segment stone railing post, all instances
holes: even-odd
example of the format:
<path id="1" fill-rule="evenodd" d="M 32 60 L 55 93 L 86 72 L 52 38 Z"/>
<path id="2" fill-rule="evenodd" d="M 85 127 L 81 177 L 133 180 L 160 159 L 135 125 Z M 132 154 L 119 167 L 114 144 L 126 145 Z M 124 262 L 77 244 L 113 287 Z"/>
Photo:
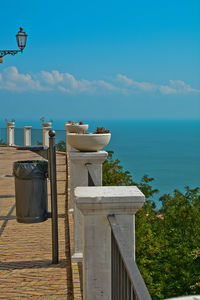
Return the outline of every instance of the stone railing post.
<path id="1" fill-rule="evenodd" d="M 67 190 L 68 196 L 68 200 L 70 204 L 70 198 L 72 197 L 70 196 L 71 192 L 71 183 L 70 185 L 71 179 L 71 164 L 70 157 L 69 155 L 71 151 L 76 151 L 77 153 L 77 150 L 71 147 L 71 146 L 68 142 L 68 130 L 67 123 L 65 123 L 66 137 L 66 152 L 67 160 L 68 176 L 68 192 Z M 73 212 L 73 208 L 69 204 L 69 212 Z"/>
<path id="2" fill-rule="evenodd" d="M 95 185 L 100 186 L 102 185 L 102 164 L 106 159 L 108 154 L 106 151 L 90 152 L 86 152 L 72 151 L 69 153 L 70 163 L 70 209 L 73 210 L 74 214 L 74 253 L 72 257 L 73 261 L 82 261 L 82 216 L 74 200 L 74 188 L 81 186 L 89 186 L 89 176 L 88 171 L 89 169 L 95 182 Z"/>
<path id="3" fill-rule="evenodd" d="M 75 150 L 76 152 L 76 150 L 72 148 L 68 142 L 68 136 L 67 138 L 68 131 L 68 127 L 66 125 L 68 123 L 65 123 L 66 136 L 66 151 L 68 155 L 70 153 L 68 152 Z"/>
<path id="4" fill-rule="evenodd" d="M 12 146 L 15 145 L 14 136 L 15 138 L 15 123 L 13 122 L 7 122 L 7 144 L 8 146 Z"/>
<path id="5" fill-rule="evenodd" d="M 144 195 L 140 192 L 138 188 L 134 186 L 114 186 L 108 186 L 106 187 L 77 187 L 75 190 L 76 204 L 83 215 L 83 290 L 84 300 L 92 300 L 96 299 L 106 300 L 111 299 L 111 228 L 107 218 L 108 215 L 122 216 L 126 217 L 135 215 L 139 208 L 143 206 L 145 199 Z"/>
<path id="6" fill-rule="evenodd" d="M 49 131 L 51 130 L 51 126 L 46 127 L 48 126 L 44 126 L 42 127 L 43 135 L 43 146 L 49 146 Z"/>
<path id="7" fill-rule="evenodd" d="M 31 130 L 32 126 L 25 126 L 23 127 L 24 129 L 24 146 L 30 146 L 31 144 Z"/>

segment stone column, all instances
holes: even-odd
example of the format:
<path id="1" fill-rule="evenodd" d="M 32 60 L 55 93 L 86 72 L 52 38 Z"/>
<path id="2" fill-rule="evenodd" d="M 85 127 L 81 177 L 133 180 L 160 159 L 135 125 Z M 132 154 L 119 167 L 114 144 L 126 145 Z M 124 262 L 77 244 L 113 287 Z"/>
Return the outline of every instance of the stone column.
<path id="1" fill-rule="evenodd" d="M 105 187 L 77 187 L 75 190 L 76 204 L 83 215 L 83 286 L 84 300 L 106 300 L 111 299 L 111 228 L 107 218 L 108 215 L 113 215 L 127 217 L 135 215 L 139 208 L 143 206 L 145 199 L 144 195 L 134 186 L 109 186 Z"/>
<path id="2" fill-rule="evenodd" d="M 66 153 L 67 159 L 68 175 L 68 199 L 69 203 L 70 203 L 71 193 L 71 166 L 70 155 L 69 155 L 71 151 L 77 151 L 75 152 L 79 151 L 77 150 L 72 147 L 71 146 L 68 142 L 68 129 L 67 124 L 69 123 L 65 123 L 66 135 Z M 72 213 L 73 213 L 73 208 L 69 204 L 69 212 Z"/>
<path id="3" fill-rule="evenodd" d="M 14 133 L 15 127 L 15 123 L 13 122 L 7 122 L 7 144 L 8 146 L 12 146 L 15 145 L 14 139 L 15 131 Z"/>
<path id="4" fill-rule="evenodd" d="M 49 131 L 51 130 L 51 126 L 47 127 L 48 126 L 43 126 L 42 130 L 43 132 L 43 146 L 48 146 L 49 148 Z"/>
<path id="5" fill-rule="evenodd" d="M 31 144 L 31 130 L 32 126 L 25 126 L 23 127 L 24 129 L 24 146 L 30 146 Z"/>
<path id="6" fill-rule="evenodd" d="M 68 155 L 71 151 L 79 151 L 77 150 L 72 147 L 71 146 L 68 142 L 68 139 L 67 134 L 69 133 L 68 130 L 67 124 L 69 123 L 65 123 L 66 137 L 66 151 Z"/>
<path id="7" fill-rule="evenodd" d="M 106 151 L 88 152 L 71 151 L 69 154 L 70 162 L 70 208 L 74 213 L 74 245 L 75 243 L 74 249 L 74 253 L 72 257 L 74 261 L 82 261 L 82 216 L 74 201 L 74 188 L 81 186 L 89 186 L 89 181 L 88 168 L 96 186 L 102 186 L 102 164 L 106 159 L 108 154 Z"/>

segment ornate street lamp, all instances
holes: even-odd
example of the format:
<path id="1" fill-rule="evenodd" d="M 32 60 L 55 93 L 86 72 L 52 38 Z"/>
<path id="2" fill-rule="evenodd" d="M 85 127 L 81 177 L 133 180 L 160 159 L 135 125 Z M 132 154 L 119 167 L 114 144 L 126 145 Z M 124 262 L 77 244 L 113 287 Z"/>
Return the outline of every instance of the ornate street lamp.
<path id="1" fill-rule="evenodd" d="M 21 50 L 22 53 L 23 51 L 23 50 L 25 47 L 26 46 L 27 34 L 24 32 L 22 27 L 20 27 L 20 30 L 16 36 L 18 46 Z"/>
<path id="2" fill-rule="evenodd" d="M 19 52 L 21 52 L 22 53 L 26 45 L 27 35 L 23 30 L 23 29 L 21 26 L 20 29 L 16 36 L 17 43 L 19 48 L 21 49 L 19 50 L 0 50 L 0 63 L 4 62 L 3 61 L 2 57 L 4 57 L 4 56 L 9 54 L 14 56 L 15 55 Z"/>

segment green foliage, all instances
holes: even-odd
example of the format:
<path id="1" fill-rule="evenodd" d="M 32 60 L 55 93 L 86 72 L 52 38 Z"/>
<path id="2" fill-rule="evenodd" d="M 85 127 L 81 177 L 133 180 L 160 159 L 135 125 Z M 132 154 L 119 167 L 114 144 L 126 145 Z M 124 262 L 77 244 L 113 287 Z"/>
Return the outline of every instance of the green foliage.
<path id="1" fill-rule="evenodd" d="M 0 145 L 6 145 L 5 141 L 2 139 L 0 139 Z"/>
<path id="2" fill-rule="evenodd" d="M 147 204 L 136 215 L 136 253 L 137 263 L 139 268 L 151 294 L 153 299 L 161 299 L 176 296 L 196 294 L 200 293 L 200 251 L 199 247 L 200 243 L 200 197 L 198 188 L 194 189 L 187 187 L 185 193 L 175 190 L 173 195 L 165 195 L 161 197 L 162 205 L 161 210 L 157 213 Z"/>
<path id="3" fill-rule="evenodd" d="M 113 158 L 113 151 L 108 151 L 108 157 L 106 161 L 104 162 L 103 167 L 103 185 L 107 185 L 106 186 L 110 185 L 114 186 L 125 185 L 134 185 L 135 183 L 133 181 L 129 171 L 124 171 L 122 166 L 118 163 L 120 163 L 120 161 L 116 159 L 115 161 Z"/>
<path id="4" fill-rule="evenodd" d="M 155 211 L 155 204 L 151 201 L 146 201 L 145 205 L 140 209 L 136 215 L 136 261 L 142 275 L 153 300 L 179 296 L 183 295 L 200 294 L 200 201 L 199 188 L 191 189 L 186 186 L 184 194 L 175 189 L 173 195 L 166 194 L 161 197 L 162 207 L 159 211 Z M 128 171 L 124 171 L 118 160 L 113 159 L 113 152 L 109 152 L 108 158 L 103 165 L 103 185 L 136 185 L 140 188 L 147 198 L 150 198 L 159 191 L 152 189 L 150 184 L 154 179 L 144 175 L 140 183 L 135 183 Z"/>
<path id="5" fill-rule="evenodd" d="M 41 117 L 40 120 L 42 123 L 49 122 L 53 123 L 53 120 L 48 121 L 44 118 L 46 117 Z"/>
<path id="6" fill-rule="evenodd" d="M 56 145 L 56 149 L 57 151 L 66 152 L 66 143 L 63 141 L 59 141 Z"/>
<path id="7" fill-rule="evenodd" d="M 38 145 L 42 145 L 44 144 L 40 141 L 37 141 L 37 145 L 40 146 Z"/>
<path id="8" fill-rule="evenodd" d="M 145 174 L 142 178 L 139 184 L 138 183 L 138 188 L 143 192 L 146 198 L 147 199 L 153 196 L 153 195 L 158 193 L 160 191 L 157 189 L 152 189 L 152 186 L 148 183 L 150 183 L 155 179 L 151 177 L 149 177 L 149 176 Z"/>

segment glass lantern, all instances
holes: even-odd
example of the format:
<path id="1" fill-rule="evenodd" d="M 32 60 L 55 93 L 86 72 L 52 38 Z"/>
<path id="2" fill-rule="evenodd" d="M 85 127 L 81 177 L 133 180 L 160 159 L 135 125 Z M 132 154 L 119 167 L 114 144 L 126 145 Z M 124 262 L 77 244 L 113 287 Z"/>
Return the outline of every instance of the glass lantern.
<path id="1" fill-rule="evenodd" d="M 16 36 L 18 47 L 19 47 L 22 52 L 25 47 L 26 46 L 27 34 L 24 32 L 22 27 L 20 27 L 20 29 Z"/>

